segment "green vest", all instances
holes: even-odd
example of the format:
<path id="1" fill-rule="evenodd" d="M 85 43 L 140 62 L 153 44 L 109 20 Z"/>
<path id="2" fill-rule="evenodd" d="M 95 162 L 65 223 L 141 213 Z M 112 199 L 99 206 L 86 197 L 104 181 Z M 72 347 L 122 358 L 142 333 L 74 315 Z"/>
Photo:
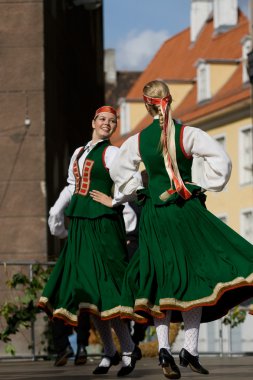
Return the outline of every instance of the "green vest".
<path id="1" fill-rule="evenodd" d="M 152 200 L 155 205 L 163 205 L 169 202 L 174 201 L 180 197 L 180 195 L 176 193 L 172 194 L 170 198 L 164 202 L 158 197 L 164 192 L 172 187 L 170 181 L 168 174 L 165 167 L 161 144 L 160 142 L 161 132 L 160 124 L 158 119 L 154 119 L 153 123 L 142 131 L 141 130 L 139 143 L 140 149 L 140 153 L 148 174 L 149 181 L 148 188 L 149 193 Z M 192 182 L 191 175 L 192 157 L 187 157 L 183 151 L 180 142 L 182 139 L 183 125 L 179 124 L 175 123 L 175 142 L 177 162 L 181 176 L 188 190 L 192 192 L 195 189 L 199 189 L 199 187 L 194 185 L 188 184 L 185 182 Z"/>
<path id="2" fill-rule="evenodd" d="M 118 212 L 116 208 L 110 208 L 99 203 L 93 200 L 89 194 L 90 190 L 97 190 L 111 196 L 112 190 L 113 182 L 105 165 L 104 160 L 104 154 L 106 149 L 111 143 L 107 140 L 100 142 L 90 151 L 84 162 L 82 173 L 79 172 L 78 162 L 84 151 L 84 148 L 81 148 L 73 165 L 73 171 L 75 178 L 75 191 L 72 197 L 69 206 L 65 209 L 65 214 L 70 217 L 96 218 L 108 214 L 114 214 Z"/>

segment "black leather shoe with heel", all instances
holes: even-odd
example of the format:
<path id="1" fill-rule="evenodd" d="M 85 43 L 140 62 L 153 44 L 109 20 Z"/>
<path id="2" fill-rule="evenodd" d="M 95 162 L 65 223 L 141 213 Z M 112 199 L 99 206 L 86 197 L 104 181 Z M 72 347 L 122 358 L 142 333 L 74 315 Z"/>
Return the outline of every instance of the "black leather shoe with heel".
<path id="1" fill-rule="evenodd" d="M 159 352 L 159 366 L 160 364 L 163 370 L 164 376 L 170 379 L 179 379 L 181 376 L 180 370 L 179 369 L 177 365 L 176 365 L 173 357 L 165 348 L 161 348 Z"/>
<path id="2" fill-rule="evenodd" d="M 58 366 L 63 366 L 67 363 L 68 359 L 74 355 L 74 353 L 71 346 L 70 345 L 66 347 L 62 352 L 58 353 L 54 363 L 54 366 L 60 367 Z"/>
<path id="3" fill-rule="evenodd" d="M 86 364 L 87 360 L 87 354 L 86 347 L 82 345 L 78 345 L 74 363 L 76 365 L 82 365 Z"/>
<path id="4" fill-rule="evenodd" d="M 180 364 L 181 366 L 186 367 L 189 365 L 192 370 L 193 371 L 202 374 L 209 374 L 209 371 L 202 367 L 199 361 L 199 358 L 200 357 L 191 355 L 187 350 L 183 348 L 180 352 L 179 354 Z"/>
<path id="5" fill-rule="evenodd" d="M 115 366 L 119 364 L 121 360 L 121 358 L 118 352 L 116 350 L 116 353 L 112 356 L 104 355 L 102 358 L 103 361 L 103 358 L 106 358 L 110 360 L 110 365 L 108 366 L 97 366 L 95 370 L 94 369 L 93 374 L 106 374 L 109 370 L 112 365 L 116 365 Z"/>
<path id="6" fill-rule="evenodd" d="M 141 359 L 142 358 L 142 354 L 140 348 L 137 346 L 136 345 L 132 353 L 128 355 L 121 355 L 124 356 L 129 356 L 131 359 L 130 363 L 128 366 L 124 366 L 118 371 L 117 375 L 118 377 L 122 377 L 127 375 L 133 371 L 135 367 L 136 363 L 136 361 Z"/>

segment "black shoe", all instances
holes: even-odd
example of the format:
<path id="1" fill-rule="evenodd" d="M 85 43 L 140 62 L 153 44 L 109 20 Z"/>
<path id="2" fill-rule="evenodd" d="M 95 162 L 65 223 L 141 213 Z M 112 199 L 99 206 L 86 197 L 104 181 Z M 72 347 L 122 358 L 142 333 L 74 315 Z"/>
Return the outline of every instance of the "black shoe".
<path id="1" fill-rule="evenodd" d="M 132 339 L 135 344 L 135 345 L 139 345 L 139 343 L 143 341 L 145 337 L 147 326 L 148 325 L 144 324 L 135 323 L 133 328 L 134 332 L 133 331 Z"/>
<path id="2" fill-rule="evenodd" d="M 97 366 L 95 370 L 94 369 L 93 374 L 106 374 L 111 366 L 114 365 L 116 365 L 115 366 L 119 364 L 121 360 L 121 358 L 117 350 L 113 357 L 106 355 L 105 354 L 102 358 L 103 361 L 103 358 L 106 358 L 110 360 L 110 365 L 105 367 L 106 366 Z"/>
<path id="3" fill-rule="evenodd" d="M 87 361 L 87 352 L 85 346 L 81 345 L 78 345 L 76 354 L 74 364 L 77 365 L 84 365 Z"/>
<path id="4" fill-rule="evenodd" d="M 186 367 L 189 365 L 192 370 L 193 371 L 202 374 L 209 374 L 209 371 L 202 367 L 200 363 L 199 362 L 199 358 L 200 357 L 191 355 L 187 350 L 183 348 L 179 353 L 180 363 L 181 366 Z"/>
<path id="5" fill-rule="evenodd" d="M 164 348 L 161 348 L 159 352 L 159 366 L 160 364 L 163 370 L 164 376 L 170 379 L 179 379 L 181 376 L 180 370 L 179 369 L 175 363 L 173 356 Z"/>
<path id="6" fill-rule="evenodd" d="M 122 377 L 127 375 L 133 371 L 135 367 L 136 363 L 136 361 L 141 359 L 142 358 L 142 354 L 140 348 L 137 346 L 136 345 L 132 353 L 128 355 L 121 355 L 124 356 L 129 356 L 131 359 L 130 364 L 127 366 L 121 367 L 117 374 L 118 377 Z"/>
<path id="7" fill-rule="evenodd" d="M 54 365 L 55 366 L 64 366 L 67 362 L 69 357 L 71 357 L 75 354 L 74 353 L 71 347 L 71 346 L 67 346 L 65 349 L 65 350 L 58 354 L 57 355 Z"/>

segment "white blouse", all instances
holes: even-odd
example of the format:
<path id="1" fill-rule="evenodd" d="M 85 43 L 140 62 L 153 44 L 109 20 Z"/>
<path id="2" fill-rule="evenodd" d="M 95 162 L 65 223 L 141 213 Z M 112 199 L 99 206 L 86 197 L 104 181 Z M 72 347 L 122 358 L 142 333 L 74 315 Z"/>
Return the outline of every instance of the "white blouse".
<path id="1" fill-rule="evenodd" d="M 187 155 L 192 156 L 193 158 L 203 157 L 203 166 L 201 176 L 198 180 L 197 185 L 206 190 L 213 191 L 221 191 L 229 180 L 232 167 L 231 161 L 228 155 L 216 141 L 205 132 L 198 128 L 186 126 L 183 133 L 183 147 Z M 110 171 L 112 179 L 118 187 L 121 192 L 125 194 L 133 194 L 137 189 L 141 188 L 141 185 L 133 175 L 138 170 L 141 160 L 141 156 L 139 150 L 139 133 L 127 139 L 122 145 L 118 151 Z"/>
<path id="2" fill-rule="evenodd" d="M 51 234 L 60 238 L 65 238 L 67 235 L 67 231 L 64 224 L 64 210 L 69 204 L 74 193 L 75 189 L 75 177 L 73 171 L 73 165 L 79 152 L 82 147 L 78 147 L 75 151 L 71 158 L 68 171 L 68 176 L 67 181 L 68 185 L 64 187 L 54 205 L 50 208 L 49 212 L 49 216 L 48 223 L 50 230 Z M 107 147 L 104 158 L 106 167 L 109 169 L 109 175 L 110 173 L 111 165 L 114 160 L 119 149 L 118 147 L 112 146 L 111 145 Z M 113 198 L 112 203 L 114 207 L 133 199 L 133 197 L 126 196 L 118 191 L 117 185 L 114 187 Z M 101 139 L 94 144 L 92 144 L 92 141 L 88 142 L 84 148 L 84 151 L 78 162 L 80 174 L 82 171 L 83 166 L 86 158 L 89 152 L 95 147 L 98 142 L 102 141 Z"/>

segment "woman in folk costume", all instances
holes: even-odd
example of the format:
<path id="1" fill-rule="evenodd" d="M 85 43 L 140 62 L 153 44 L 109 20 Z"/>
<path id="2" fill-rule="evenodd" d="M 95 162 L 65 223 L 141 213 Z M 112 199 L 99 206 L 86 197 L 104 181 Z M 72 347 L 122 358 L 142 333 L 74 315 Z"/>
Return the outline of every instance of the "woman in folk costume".
<path id="1" fill-rule="evenodd" d="M 77 313 L 87 312 L 91 314 L 93 322 L 101 337 L 104 348 L 104 355 L 98 367 L 94 370 L 93 374 L 106 374 L 111 366 L 119 364 L 121 359 L 112 340 L 111 327 L 115 330 L 120 342 L 122 351 L 122 366 L 117 376 L 124 376 L 131 372 L 134 368 L 136 361 L 141 358 L 141 352 L 133 343 L 126 323 L 119 318 L 120 310 L 120 299 L 122 283 L 127 263 L 126 239 L 121 204 L 130 198 L 119 194 L 112 201 L 111 194 L 113 182 L 110 176 L 110 168 L 118 148 L 111 145 L 109 139 L 117 127 L 117 116 L 114 108 L 107 106 L 103 106 L 96 111 L 92 124 L 93 131 L 91 140 L 83 147 L 76 149 L 71 159 L 68 174 L 68 185 L 64 188 L 56 202 L 50 210 L 49 223 L 51 233 L 59 237 L 67 236 L 67 241 L 39 301 L 39 307 L 45 310 L 54 318 L 62 319 L 68 324 L 77 325 Z M 64 212 L 70 220 L 68 231 L 64 228 Z M 101 204 L 101 199 L 105 204 Z"/>
<path id="2" fill-rule="evenodd" d="M 169 323 L 184 321 L 185 338 L 184 345 L 179 355 L 180 364 L 185 367 L 189 365 L 193 371 L 203 374 L 209 374 L 201 365 L 198 358 L 198 338 L 200 322 L 212 321 L 225 315 L 230 308 L 253 296 L 253 246 L 207 210 L 204 205 L 203 190 L 222 191 L 230 176 L 232 162 L 216 141 L 200 129 L 181 125 L 172 119 L 170 107 L 172 99 L 167 86 L 164 82 L 155 80 L 148 83 L 143 90 L 145 106 L 154 119 L 153 123 L 141 132 L 131 137 L 122 144 L 111 169 L 111 175 L 115 183 L 124 194 L 132 194 L 136 192 L 143 201 L 139 232 L 139 249 L 130 263 L 126 272 L 122 292 L 122 317 L 138 320 L 153 317 L 159 344 L 159 361 L 167 378 L 180 378 L 180 372 L 173 359 L 168 339 Z M 204 158 L 204 170 L 202 182 L 197 185 L 192 183 L 191 174 L 193 156 Z M 148 188 L 141 190 L 133 175 L 142 160 L 145 165 L 149 179 Z"/>

